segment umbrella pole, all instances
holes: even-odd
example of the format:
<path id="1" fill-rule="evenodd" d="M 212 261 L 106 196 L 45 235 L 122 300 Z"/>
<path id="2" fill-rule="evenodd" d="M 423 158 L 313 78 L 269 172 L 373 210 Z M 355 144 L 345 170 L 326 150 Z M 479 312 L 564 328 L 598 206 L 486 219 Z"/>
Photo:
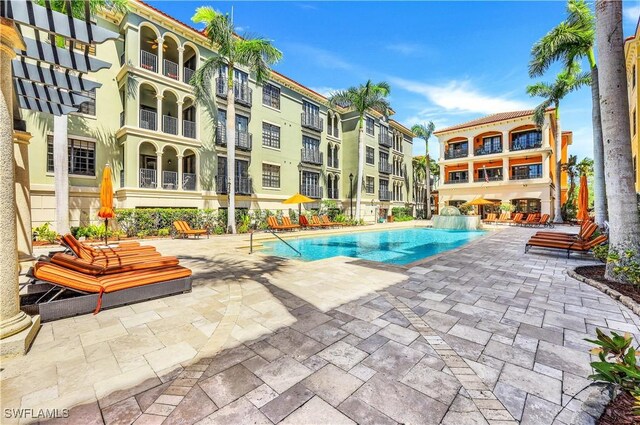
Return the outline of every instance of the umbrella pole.
<path id="1" fill-rule="evenodd" d="M 301 202 L 299 205 L 299 215 L 298 219 L 300 223 L 301 211 Z"/>
<path id="2" fill-rule="evenodd" d="M 108 245 L 108 240 L 107 242 L 108 234 L 107 236 L 108 228 L 108 218 L 106 218 L 105 221 L 105 245 Z"/>

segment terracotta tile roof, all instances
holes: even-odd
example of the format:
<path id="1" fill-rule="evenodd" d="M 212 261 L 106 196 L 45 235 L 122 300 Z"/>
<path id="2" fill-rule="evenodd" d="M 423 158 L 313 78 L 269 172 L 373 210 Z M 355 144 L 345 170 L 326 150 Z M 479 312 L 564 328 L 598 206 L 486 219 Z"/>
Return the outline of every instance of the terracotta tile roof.
<path id="1" fill-rule="evenodd" d="M 489 115 L 463 123 L 441 129 L 434 132 L 435 135 L 455 130 L 457 130 L 502 121 L 514 119 L 533 115 L 534 110 L 523 110 L 519 111 L 505 112 Z M 548 111 L 553 109 L 551 107 Z"/>
<path id="2" fill-rule="evenodd" d="M 204 36 L 204 30 L 200 31 L 193 27 L 179 20 L 157 8 L 141 0 L 136 0 L 136 2 L 144 6 L 149 8 L 163 16 L 167 18 L 184 27 L 189 30 L 199 34 L 199 35 Z"/>

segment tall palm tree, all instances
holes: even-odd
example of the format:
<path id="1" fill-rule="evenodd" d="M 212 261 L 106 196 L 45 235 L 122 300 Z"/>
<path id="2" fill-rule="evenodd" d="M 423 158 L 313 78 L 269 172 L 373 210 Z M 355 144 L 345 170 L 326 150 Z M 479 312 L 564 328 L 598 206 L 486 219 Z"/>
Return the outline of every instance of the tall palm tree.
<path id="1" fill-rule="evenodd" d="M 573 194 L 575 190 L 576 184 L 576 179 L 579 175 L 579 170 L 576 165 L 578 164 L 576 155 L 570 155 L 567 162 L 562 164 L 561 167 L 562 171 L 566 173 L 568 177 L 569 181 L 569 187 L 567 193 L 567 202 L 573 201 Z"/>
<path id="2" fill-rule="evenodd" d="M 192 20 L 196 23 L 204 24 L 206 35 L 213 48 L 217 50 L 218 55 L 208 58 L 195 72 L 190 82 L 194 89 L 194 94 L 198 102 L 206 103 L 210 96 L 211 78 L 220 70 L 226 67 L 227 111 L 226 129 L 227 147 L 227 171 L 229 203 L 228 207 L 227 230 L 232 233 L 236 233 L 235 208 L 235 150 L 236 136 L 235 127 L 236 123 L 235 108 L 234 73 L 236 65 L 244 66 L 255 75 L 256 83 L 261 84 L 269 78 L 271 65 L 277 63 L 282 57 L 282 52 L 273 46 L 271 41 L 260 37 L 249 37 L 243 38 L 236 35 L 232 16 L 218 12 L 211 7 L 205 6 L 197 8 Z"/>
<path id="3" fill-rule="evenodd" d="M 354 110 L 359 114 L 358 125 L 358 166 L 357 181 L 356 204 L 355 218 L 359 221 L 360 217 L 362 190 L 362 183 L 364 171 L 364 152 L 365 148 L 364 139 L 364 125 L 365 113 L 369 110 L 373 110 L 387 116 L 390 110 L 390 105 L 387 99 L 386 99 L 390 92 L 390 87 L 388 83 L 383 81 L 378 83 L 373 83 L 370 79 L 367 82 L 356 87 L 351 87 L 345 90 L 336 92 L 330 96 L 329 101 L 331 106 L 339 106 Z"/>
<path id="4" fill-rule="evenodd" d="M 435 129 L 435 124 L 431 121 L 426 124 L 415 124 L 410 130 L 419 138 L 425 140 L 425 152 L 426 164 L 430 165 L 429 150 L 429 140 Z M 425 206 L 425 219 L 431 219 L 431 199 L 430 176 L 430 167 L 426 165 L 425 170 L 426 187 Z"/>
<path id="5" fill-rule="evenodd" d="M 529 67 L 529 72 L 532 77 L 541 76 L 554 61 L 562 61 L 566 67 L 570 67 L 573 62 L 586 58 L 589 64 L 591 76 L 592 104 L 592 114 L 594 161 L 594 198 L 595 220 L 598 225 L 602 227 L 607 218 L 606 191 L 604 173 L 604 153 L 599 95 L 598 70 L 594 52 L 595 38 L 595 20 L 592 12 L 585 0 L 568 0 L 567 7 L 567 19 L 547 33 L 542 39 L 535 43 L 532 49 L 532 57 Z"/>
<path id="6" fill-rule="evenodd" d="M 622 2 L 597 0 L 595 9 L 596 13 L 596 41 L 598 57 L 600 61 L 600 100 L 604 146 L 605 168 L 605 178 L 608 189 L 607 196 L 609 219 L 609 247 L 620 254 L 631 252 L 636 261 L 640 261 L 640 216 L 637 208 L 631 150 L 629 112 L 626 75 L 626 66 L 623 49 Z M 605 274 L 607 278 L 625 283 L 625 277 L 614 272 L 615 264 L 607 263 Z M 631 261 L 621 255 L 623 261 Z"/>
<path id="7" fill-rule="evenodd" d="M 425 156 L 418 155 L 412 158 L 412 164 L 414 187 L 414 199 L 417 199 L 419 196 L 419 182 L 423 182 L 427 175 L 427 171 L 428 167 L 427 164 L 427 160 Z M 426 218 L 426 211 L 425 216 Z"/>
<path id="8" fill-rule="evenodd" d="M 555 107 L 555 113 L 556 129 L 554 150 L 555 162 L 554 182 L 555 188 L 554 211 L 554 222 L 558 223 L 562 223 L 561 204 L 561 195 L 562 135 L 560 121 L 560 102 L 567 94 L 580 88 L 581 87 L 590 83 L 590 74 L 580 73 L 580 67 L 575 62 L 570 68 L 566 69 L 559 73 L 556 79 L 552 84 L 541 82 L 531 85 L 527 87 L 527 93 L 531 96 L 537 96 L 545 99 L 535 108 L 534 115 L 534 120 L 539 129 L 543 126 L 546 113 L 548 108 Z"/>

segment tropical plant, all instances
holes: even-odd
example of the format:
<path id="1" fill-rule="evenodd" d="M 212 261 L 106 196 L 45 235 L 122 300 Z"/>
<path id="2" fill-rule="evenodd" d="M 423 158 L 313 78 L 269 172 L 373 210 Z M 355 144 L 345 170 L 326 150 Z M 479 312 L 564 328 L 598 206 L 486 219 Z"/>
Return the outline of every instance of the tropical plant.
<path id="1" fill-rule="evenodd" d="M 576 186 L 576 179 L 579 175 L 579 171 L 577 167 L 577 155 L 570 155 L 566 163 L 561 164 L 561 170 L 567 174 L 569 182 L 569 187 L 567 193 L 567 200 L 574 201 L 574 194 Z"/>
<path id="2" fill-rule="evenodd" d="M 591 362 L 591 365 L 595 372 L 589 378 L 596 381 L 602 381 L 616 384 L 626 390 L 637 390 L 640 386 L 640 367 L 637 362 L 637 349 L 632 346 L 633 340 L 631 334 L 620 335 L 613 330 L 609 336 L 596 327 L 596 332 L 597 340 L 584 339 L 599 346 L 591 349 L 590 353 L 598 356 L 599 361 Z"/>
<path id="3" fill-rule="evenodd" d="M 607 141 L 604 147 L 609 223 L 609 239 L 610 249 L 619 252 L 635 252 L 635 262 L 640 262 L 640 217 L 638 213 L 634 183 L 634 172 L 631 150 L 629 114 L 626 75 L 626 65 L 623 48 L 622 9 L 622 2 L 596 0 L 596 41 L 598 57 L 600 62 L 599 70 L 600 103 L 602 118 L 603 140 Z M 624 277 L 615 273 L 615 266 L 609 261 L 606 266 L 605 276 L 609 279 L 625 283 Z"/>
<path id="4" fill-rule="evenodd" d="M 427 174 L 427 160 L 425 156 L 414 156 L 412 159 L 412 164 L 414 187 L 414 199 L 418 199 L 420 194 L 420 182 L 424 182 Z M 426 210 L 425 210 L 422 218 L 426 218 L 427 214 Z"/>
<path id="5" fill-rule="evenodd" d="M 595 220 L 599 226 L 603 226 L 607 217 L 606 194 L 604 170 L 604 151 L 599 96 L 598 69 L 594 54 L 595 36 L 595 20 L 592 12 L 585 0 L 568 0 L 567 7 L 567 19 L 555 27 L 532 47 L 532 57 L 529 67 L 529 72 L 532 77 L 541 76 L 555 61 L 561 61 L 568 69 L 575 62 L 586 58 L 589 64 L 591 77 L 593 141 L 594 149 L 594 198 Z"/>
<path id="6" fill-rule="evenodd" d="M 613 275 L 619 277 L 619 279 L 637 286 L 640 286 L 640 260 L 639 262 L 637 253 L 631 250 L 627 250 L 622 253 L 610 249 L 607 256 L 607 264 L 613 264 Z"/>
<path id="7" fill-rule="evenodd" d="M 36 237 L 38 241 L 46 241 L 50 243 L 55 243 L 58 233 L 50 228 L 50 223 L 48 222 L 40 226 L 34 228 L 32 233 Z"/>
<path id="8" fill-rule="evenodd" d="M 205 6 L 197 9 L 192 19 L 195 23 L 204 24 L 204 32 L 212 47 L 217 50 L 218 55 L 208 58 L 195 72 L 190 82 L 194 89 L 194 94 L 198 102 L 205 103 L 211 98 L 210 93 L 211 80 L 214 75 L 226 71 L 227 109 L 226 129 L 227 155 L 227 171 L 229 200 L 227 220 L 228 231 L 236 234 L 235 187 L 235 154 L 236 132 L 235 99 L 234 82 L 236 65 L 245 66 L 255 77 L 256 82 L 260 84 L 268 80 L 270 73 L 270 66 L 279 61 L 282 57 L 281 51 L 274 47 L 269 39 L 258 37 L 241 37 L 236 34 L 232 16 L 218 12 L 211 7 Z"/>
<path id="9" fill-rule="evenodd" d="M 329 102 L 332 107 L 338 106 L 353 110 L 358 114 L 358 172 L 356 177 L 357 181 L 355 219 L 359 221 L 360 217 L 362 190 L 362 185 L 364 177 L 364 159 L 365 155 L 364 132 L 364 121 L 366 112 L 372 110 L 388 117 L 390 110 L 390 105 L 387 98 L 390 92 L 390 88 L 389 84 L 383 81 L 378 83 L 373 83 L 370 79 L 367 82 L 356 87 L 351 87 L 345 90 L 335 92 L 329 97 Z"/>
<path id="10" fill-rule="evenodd" d="M 551 84 L 543 82 L 536 83 L 527 87 L 527 93 L 531 96 L 537 96 L 545 99 L 535 108 L 534 115 L 534 121 L 539 128 L 543 127 L 546 114 L 549 108 L 553 107 L 556 124 L 555 144 L 554 148 L 555 164 L 554 182 L 555 188 L 554 211 L 554 222 L 558 223 L 562 222 L 561 197 L 561 193 L 562 135 L 560 121 L 560 101 L 569 93 L 578 89 L 583 86 L 590 84 L 590 75 L 581 73 L 579 65 L 573 63 L 570 68 L 565 69 L 558 74 L 555 81 Z"/>
<path id="11" fill-rule="evenodd" d="M 425 141 L 425 152 L 426 164 L 430 166 L 429 147 L 429 140 L 435 130 L 435 124 L 431 121 L 426 124 L 415 124 L 411 129 L 415 136 Z M 431 187 L 430 167 L 426 165 L 425 170 L 426 193 L 425 196 L 425 219 L 431 219 Z"/>

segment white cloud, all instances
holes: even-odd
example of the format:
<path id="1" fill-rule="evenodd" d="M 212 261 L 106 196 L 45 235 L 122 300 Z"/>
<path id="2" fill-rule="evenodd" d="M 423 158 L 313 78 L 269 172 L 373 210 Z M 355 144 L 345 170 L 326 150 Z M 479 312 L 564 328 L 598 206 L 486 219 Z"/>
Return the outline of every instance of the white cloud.
<path id="1" fill-rule="evenodd" d="M 336 92 L 342 90 L 326 86 L 321 86 L 319 87 L 310 87 L 311 89 L 312 90 L 326 97 L 328 97 L 332 94 Z"/>
<path id="2" fill-rule="evenodd" d="M 626 19 L 634 24 L 637 23 L 640 16 L 640 5 L 635 2 L 636 4 L 632 6 L 627 6 L 623 8 L 623 14 L 625 18 Z"/>
<path id="3" fill-rule="evenodd" d="M 292 42 L 294 43 L 284 43 L 283 48 L 293 52 L 297 55 L 303 55 L 316 64 L 327 69 L 343 70 L 353 71 L 356 67 L 354 65 L 343 59 L 334 53 L 333 52 L 302 43 Z"/>
<path id="4" fill-rule="evenodd" d="M 418 44 L 410 43 L 405 43 L 401 42 L 399 43 L 391 43 L 386 45 L 385 48 L 388 50 L 409 56 L 421 52 L 422 46 Z"/>
<path id="5" fill-rule="evenodd" d="M 459 81 L 453 80 L 441 85 L 434 85 L 398 78 L 392 78 L 390 82 L 405 90 L 420 95 L 428 99 L 432 103 L 448 112 L 473 113 L 489 114 L 501 112 L 528 109 L 534 106 L 530 103 L 524 102 L 499 95 L 486 94 L 481 92 L 468 81 Z M 443 111 L 438 111 L 439 115 Z"/>

